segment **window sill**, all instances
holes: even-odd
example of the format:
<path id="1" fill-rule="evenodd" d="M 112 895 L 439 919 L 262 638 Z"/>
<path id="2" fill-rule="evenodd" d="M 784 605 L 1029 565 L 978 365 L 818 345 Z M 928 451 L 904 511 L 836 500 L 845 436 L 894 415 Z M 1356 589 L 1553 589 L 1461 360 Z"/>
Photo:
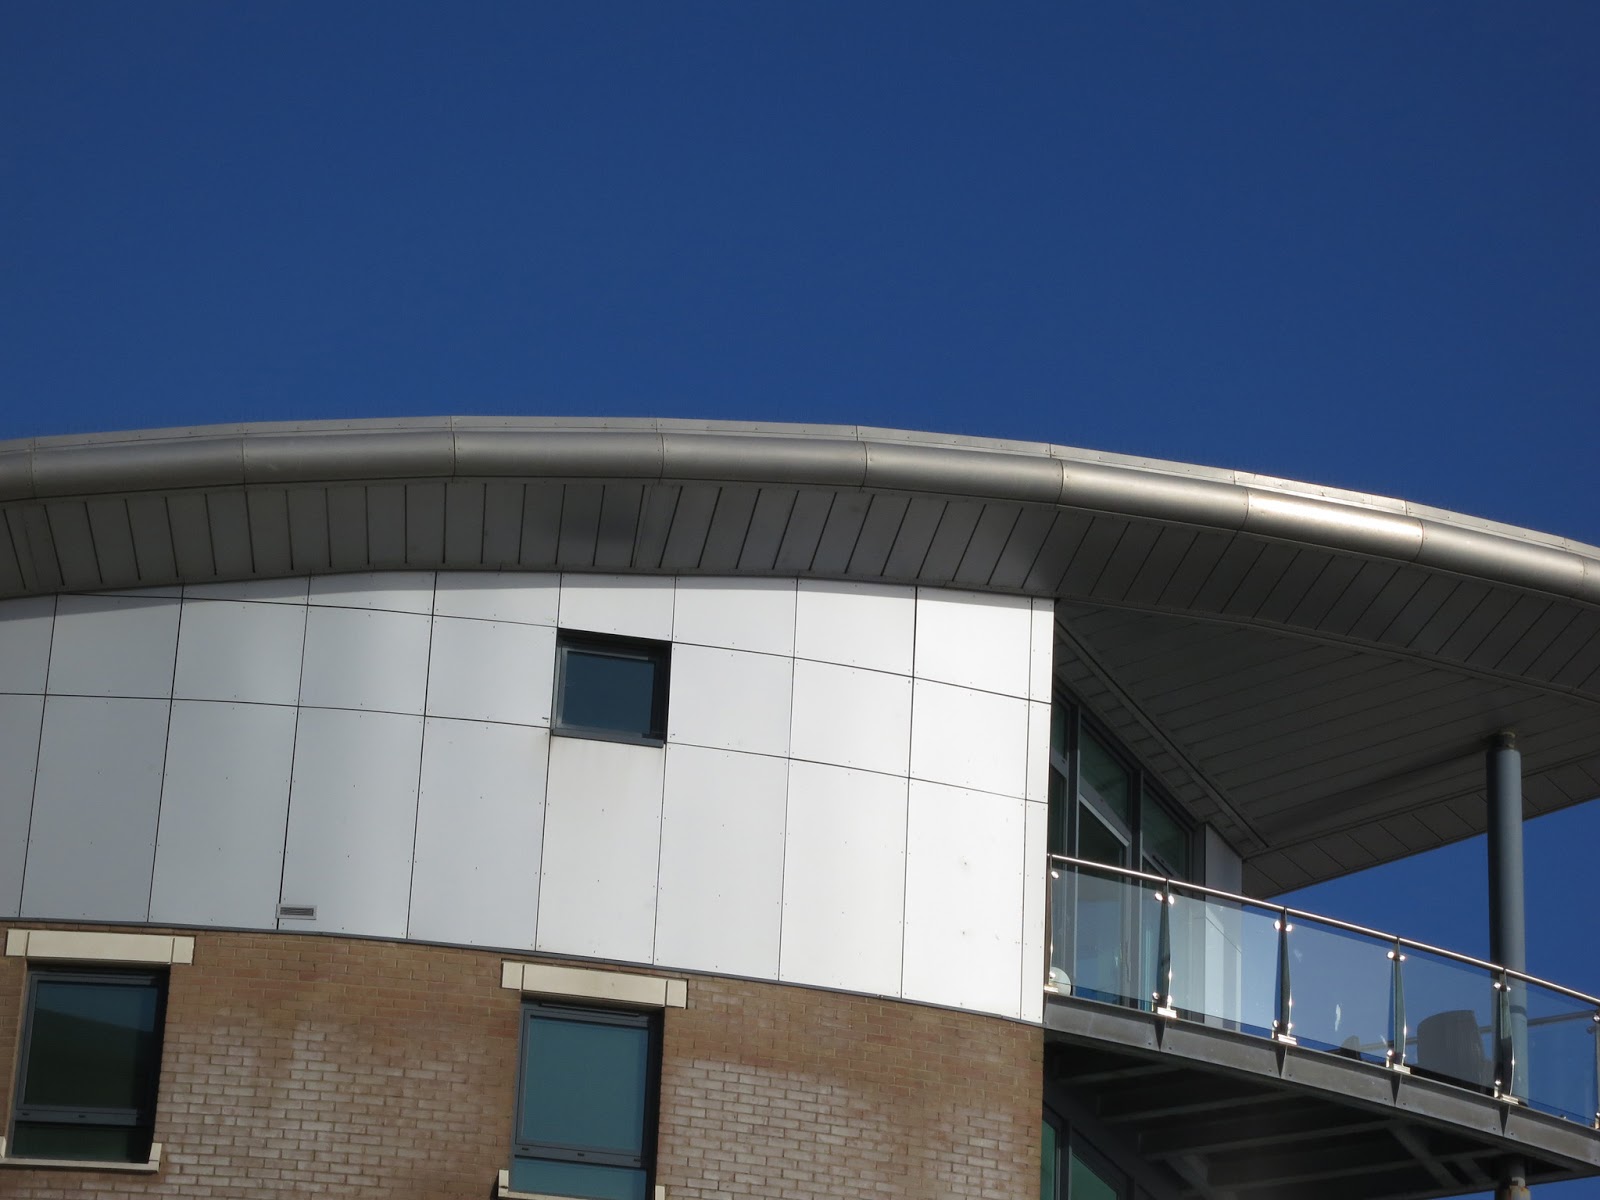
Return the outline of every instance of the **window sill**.
<path id="1" fill-rule="evenodd" d="M 509 1183 L 509 1170 L 503 1169 L 498 1172 L 496 1200 L 569 1200 L 569 1198 L 549 1194 L 518 1191 L 511 1190 Z M 653 1189 L 653 1200 L 666 1200 L 666 1187 L 656 1184 Z"/>
<path id="2" fill-rule="evenodd" d="M 10 1157 L 6 1153 L 6 1140 L 0 1137 L 0 1168 L 59 1170 L 72 1170 L 97 1173 L 152 1174 L 159 1172 L 163 1147 L 161 1143 L 152 1143 L 149 1162 L 133 1163 L 93 1160 L 59 1159 L 43 1159 Z"/>

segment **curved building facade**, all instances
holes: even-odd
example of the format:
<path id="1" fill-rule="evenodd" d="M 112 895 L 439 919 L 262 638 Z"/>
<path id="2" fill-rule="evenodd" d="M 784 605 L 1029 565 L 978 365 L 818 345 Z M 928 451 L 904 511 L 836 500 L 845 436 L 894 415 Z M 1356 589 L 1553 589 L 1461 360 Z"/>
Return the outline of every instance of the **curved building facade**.
<path id="1" fill-rule="evenodd" d="M 1515 731 L 1523 812 L 1547 812 L 1600 789 L 1600 551 L 1402 503 L 1180 465 L 883 431 L 617 422 L 443 421 L 157 432 L 0 445 L 0 917 L 8 952 L 0 964 L 0 1195 L 743 1196 L 1313 1197 L 1338 1192 L 1421 1197 L 1600 1171 L 1595 1000 L 1527 976 L 1525 962 L 1483 963 L 1251 900 L 1470 835 L 1486 828 L 1485 741 Z"/>

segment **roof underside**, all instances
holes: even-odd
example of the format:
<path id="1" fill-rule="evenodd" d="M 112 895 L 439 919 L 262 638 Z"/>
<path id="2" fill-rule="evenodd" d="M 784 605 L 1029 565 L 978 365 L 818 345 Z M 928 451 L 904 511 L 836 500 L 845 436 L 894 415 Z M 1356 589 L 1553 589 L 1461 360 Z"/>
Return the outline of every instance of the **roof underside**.
<path id="1" fill-rule="evenodd" d="M 1271 894 L 1456 840 L 1483 830 L 1482 745 L 1495 731 L 1518 731 L 1530 814 L 1600 795 L 1600 550 L 1395 501 L 1226 472 L 1034 445 L 843 428 L 453 418 L 422 421 L 221 428 L 0 444 L 0 596 L 310 573 L 428 568 L 789 575 L 995 590 L 1058 598 L 1058 678 L 1118 731 L 1196 814 L 1215 823 L 1246 857 L 1246 890 Z"/>

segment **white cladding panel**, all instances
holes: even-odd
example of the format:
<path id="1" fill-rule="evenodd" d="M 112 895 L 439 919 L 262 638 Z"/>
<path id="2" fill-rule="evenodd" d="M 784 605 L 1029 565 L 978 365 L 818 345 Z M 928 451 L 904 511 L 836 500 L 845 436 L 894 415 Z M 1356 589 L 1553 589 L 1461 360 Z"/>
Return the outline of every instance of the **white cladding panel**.
<path id="1" fill-rule="evenodd" d="M 178 600 L 106 596 L 59 596 L 47 689 L 59 695 L 165 698 L 171 695 L 180 606 Z"/>
<path id="2" fill-rule="evenodd" d="M 926 679 L 1023 698 L 1029 695 L 1033 612 L 1027 597 L 993 596 L 922 588 L 918 589 L 914 673 L 919 679 Z"/>
<path id="3" fill-rule="evenodd" d="M 1028 800 L 1043 802 L 1048 800 L 1049 775 L 1050 767 L 1052 708 L 1048 702 L 1030 701 L 1028 708 L 1028 728 L 1025 795 Z"/>
<path id="4" fill-rule="evenodd" d="M 408 936 L 427 940 L 532 950 L 535 942 L 544 811 L 544 790 L 550 738 L 546 729 L 429 718 L 425 726 Z"/>
<path id="5" fill-rule="evenodd" d="M 790 656 L 794 653 L 796 590 L 795 580 L 684 578 L 677 582 L 673 632 L 674 642 Z"/>
<path id="6" fill-rule="evenodd" d="M 642 576 L 612 576 L 567 574 L 562 576 L 559 621 L 562 628 L 667 641 L 672 637 L 674 584 L 671 578 Z"/>
<path id="7" fill-rule="evenodd" d="M 1023 896 L 1024 801 L 912 780 L 910 784 L 905 893 L 906 905 L 903 993 L 908 998 L 1014 1016 L 1018 1014 Z"/>
<path id="8" fill-rule="evenodd" d="M 783 885 L 783 922 L 780 973 L 782 980 L 887 995 L 900 995 L 906 834 L 906 779 L 796 761 L 790 764 Z"/>
<path id="9" fill-rule="evenodd" d="M 20 915 L 27 918 L 139 921 L 147 920 L 170 700 L 51 697 L 46 701 L 28 849 L 28 861 Z"/>
<path id="10" fill-rule="evenodd" d="M 300 714 L 296 743 L 281 898 L 284 904 L 316 906 L 315 920 L 281 920 L 282 930 L 310 929 L 400 938 L 406 934 L 422 732 L 421 717 L 381 713 L 304 709 Z"/>
<path id="11" fill-rule="evenodd" d="M 179 633 L 174 696 L 184 699 L 295 705 L 299 698 L 301 665 L 307 609 L 292 604 L 197 600 L 184 603 Z"/>
<path id="12" fill-rule="evenodd" d="M 916 617 L 915 590 L 909 587 L 806 580 L 798 582 L 795 630 L 795 656 L 910 676 L 912 672 Z"/>
<path id="13" fill-rule="evenodd" d="M 42 696 L 0 695 L 0 762 L 6 765 L 0 773 L 0 917 L 18 916 L 22 890 L 44 701 Z"/>
<path id="14" fill-rule="evenodd" d="M 1048 702 L 1052 698 L 1053 684 L 1054 618 L 1054 606 L 1052 601 L 1045 599 L 1034 599 L 1032 603 L 1029 690 L 1029 699 Z"/>
<path id="15" fill-rule="evenodd" d="M 171 716 L 150 909 L 151 921 L 268 929 L 275 928 L 295 741 L 296 712 L 293 707 L 175 701 Z M 292 607 L 283 610 L 299 618 Z"/>
<path id="16" fill-rule="evenodd" d="M 470 572 L 439 572 L 437 579 L 433 610 L 436 615 L 554 626 L 557 622 L 560 577 L 555 574 Z"/>
<path id="17" fill-rule="evenodd" d="M 667 749 L 661 836 L 655 958 L 662 965 L 770 979 L 777 978 L 781 919 L 787 765 L 782 759 L 675 745 Z"/>
<path id="18" fill-rule="evenodd" d="M 785 657 L 688 645 L 674 646 L 671 663 L 668 738 L 670 742 L 752 753 L 782 756 L 789 752 L 793 660 Z"/>
<path id="19" fill-rule="evenodd" d="M 912 681 L 909 677 L 796 659 L 794 674 L 793 724 L 790 754 L 798 759 L 904 776 L 908 773 L 912 716 Z"/>
<path id="20" fill-rule="evenodd" d="M 430 618 L 416 614 L 348 608 L 311 608 L 307 619 L 305 655 L 300 701 L 304 706 L 334 709 L 360 709 L 420 715 L 423 711 L 427 680 Z"/>
<path id="21" fill-rule="evenodd" d="M 427 714 L 432 716 L 548 727 L 550 723 L 556 640 L 554 627 L 456 618 L 434 617 L 432 645 L 427 664 Z"/>
<path id="22" fill-rule="evenodd" d="M 374 609 L 425 614 L 433 611 L 434 574 L 430 572 L 385 572 L 318 576 L 310 578 L 309 603 L 313 605 Z"/>
<path id="23" fill-rule="evenodd" d="M 1029 703 L 1025 700 L 917 679 L 914 690 L 910 773 L 913 778 L 1018 797 L 1024 796 L 1027 780 Z"/>
<path id="24" fill-rule="evenodd" d="M 0 604 L 0 752 L 11 766 L 0 794 L 0 914 L 353 933 L 571 954 L 918 998 L 1036 1020 L 1043 927 L 1044 804 L 1048 771 L 1050 605 L 931 589 L 791 580 L 401 572 L 189 586 L 182 598 L 71 596 Z M 549 735 L 557 626 L 674 642 L 667 748 Z M 313 920 L 277 917 L 278 904 L 316 906 Z M 30 746 L 44 746 L 37 782 Z"/>
<path id="25" fill-rule="evenodd" d="M 1023 896 L 1021 934 L 1021 1019 L 1033 1022 L 1042 1021 L 1045 976 L 1047 891 L 1048 807 L 1042 803 L 1025 803 L 1024 811 Z"/>
<path id="26" fill-rule="evenodd" d="M 0 601 L 0 693 L 20 693 L 42 695 L 45 691 L 52 636 L 56 597 L 44 596 Z"/>
<path id="27" fill-rule="evenodd" d="M 304 605 L 307 601 L 309 580 L 306 576 L 203 584 L 184 585 L 183 594 L 186 599 L 212 599 Z"/>
<path id="28" fill-rule="evenodd" d="M 537 946 L 539 950 L 642 962 L 652 961 L 665 748 L 557 736 L 551 739 L 542 861 Z"/>

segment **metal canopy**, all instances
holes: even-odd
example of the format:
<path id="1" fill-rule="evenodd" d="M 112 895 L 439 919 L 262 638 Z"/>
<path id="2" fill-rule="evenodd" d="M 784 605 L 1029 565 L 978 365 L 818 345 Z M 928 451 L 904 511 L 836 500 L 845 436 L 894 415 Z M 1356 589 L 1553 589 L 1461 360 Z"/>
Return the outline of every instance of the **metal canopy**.
<path id="1" fill-rule="evenodd" d="M 1525 754 L 1529 812 L 1545 812 L 1600 794 L 1600 549 L 1393 500 L 1238 473 L 1047 446 L 868 429 L 628 420 L 438 418 L 408 421 L 253 425 L 0 443 L 0 597 L 328 572 L 434 568 L 787 575 L 961 587 L 1058 598 L 1058 677 L 1113 726 L 1202 818 L 1214 821 L 1246 856 L 1247 888 L 1264 894 L 1315 882 L 1482 831 L 1481 744 L 1498 729 L 1515 726 Z"/>

